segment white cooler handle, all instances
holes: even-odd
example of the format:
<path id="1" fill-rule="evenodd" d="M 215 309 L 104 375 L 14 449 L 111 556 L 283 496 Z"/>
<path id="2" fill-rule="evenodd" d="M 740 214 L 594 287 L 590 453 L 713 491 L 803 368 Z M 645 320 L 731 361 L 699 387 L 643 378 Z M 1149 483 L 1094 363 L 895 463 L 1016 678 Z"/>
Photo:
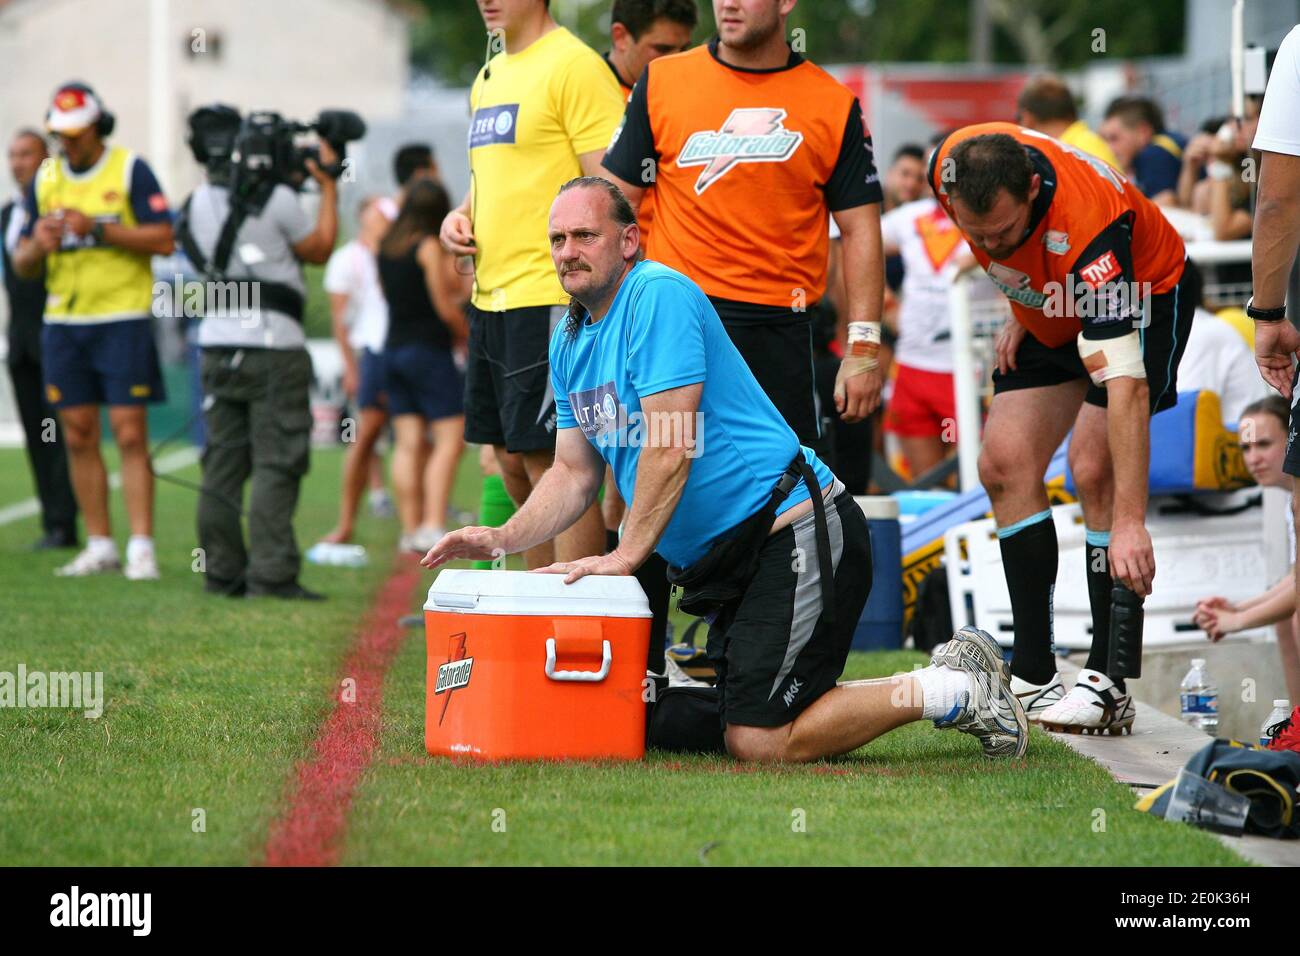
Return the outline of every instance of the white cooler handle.
<path id="1" fill-rule="evenodd" d="M 554 637 L 546 639 L 546 653 L 545 673 L 548 678 L 557 681 L 601 682 L 608 676 L 612 660 L 611 645 L 609 640 L 603 640 L 602 664 L 600 669 L 596 671 L 556 670 L 556 642 Z"/>

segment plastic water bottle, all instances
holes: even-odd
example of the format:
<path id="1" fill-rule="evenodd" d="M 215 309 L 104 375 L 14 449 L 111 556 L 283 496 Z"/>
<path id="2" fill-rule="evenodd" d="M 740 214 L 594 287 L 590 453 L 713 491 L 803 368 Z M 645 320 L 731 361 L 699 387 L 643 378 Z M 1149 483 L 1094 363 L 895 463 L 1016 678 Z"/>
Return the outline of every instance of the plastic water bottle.
<path id="1" fill-rule="evenodd" d="M 1193 659 L 1189 670 L 1181 683 L 1181 714 L 1183 722 L 1216 737 L 1219 723 L 1217 706 L 1218 700 L 1217 686 L 1208 674 L 1205 659 Z"/>
<path id="2" fill-rule="evenodd" d="M 1263 723 L 1260 732 L 1260 745 L 1266 747 L 1270 744 L 1272 739 L 1268 734 L 1269 729 L 1275 725 L 1285 721 L 1291 713 L 1290 701 L 1286 699 L 1275 699 L 1273 703 L 1273 709 Z"/>
<path id="3" fill-rule="evenodd" d="M 332 543 L 326 542 L 318 542 L 306 552 L 306 559 L 313 564 L 350 567 L 363 567 L 369 562 L 365 546 Z"/>

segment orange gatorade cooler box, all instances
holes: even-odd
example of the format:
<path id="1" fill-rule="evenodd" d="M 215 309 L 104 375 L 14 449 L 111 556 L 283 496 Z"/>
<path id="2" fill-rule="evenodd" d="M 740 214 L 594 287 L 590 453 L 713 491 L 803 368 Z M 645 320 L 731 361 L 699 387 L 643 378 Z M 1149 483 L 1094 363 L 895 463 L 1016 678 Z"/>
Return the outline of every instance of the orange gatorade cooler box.
<path id="1" fill-rule="evenodd" d="M 631 576 L 588 576 L 566 586 L 561 575 L 515 571 L 446 569 L 434 580 L 424 606 L 427 648 L 426 747 L 430 754 L 485 759 L 639 759 L 644 756 L 646 663 L 651 613 L 641 585 Z"/>

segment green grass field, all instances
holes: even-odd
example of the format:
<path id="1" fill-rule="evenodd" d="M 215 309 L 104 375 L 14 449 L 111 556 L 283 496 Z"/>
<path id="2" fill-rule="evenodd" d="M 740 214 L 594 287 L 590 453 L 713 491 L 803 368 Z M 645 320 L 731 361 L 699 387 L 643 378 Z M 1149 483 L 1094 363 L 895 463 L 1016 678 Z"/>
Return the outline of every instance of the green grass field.
<path id="1" fill-rule="evenodd" d="M 201 577 L 191 571 L 195 498 L 190 490 L 160 482 L 156 522 L 162 581 L 129 584 L 120 578 L 58 579 L 50 573 L 66 556 L 27 552 L 38 531 L 34 517 L 0 526 L 0 671 L 104 671 L 106 707 L 97 721 L 70 710 L 0 709 L 0 864 L 245 864 L 257 862 L 293 772 L 332 705 L 341 658 L 393 561 L 395 524 L 361 517 L 358 539 L 372 550 L 366 570 L 305 567 L 304 583 L 332 598 L 318 606 L 236 601 L 202 594 Z M 343 855 L 344 864 L 922 864 L 1217 865 L 1241 862 L 1212 837 L 1131 811 L 1133 796 L 1098 767 L 1036 731 L 1027 759 L 1017 764 L 986 762 L 971 738 L 913 724 L 848 757 L 808 767 L 757 769 L 725 761 L 653 754 L 642 764 L 467 766 L 429 757 L 423 752 L 424 646 L 414 630 L 388 673 L 379 751 L 354 795 Z M 298 529 L 304 547 L 333 523 L 341 455 L 316 453 L 299 510 Z M 881 676 L 924 662 L 921 654 L 853 654 L 846 678 Z M 1 450 L 0 508 L 31 494 L 21 451 Z M 475 509 L 477 468 L 467 455 L 456 495 L 459 506 Z M 124 539 L 120 495 L 114 494 L 114 521 Z M 411 607 L 419 607 L 431 576 L 424 575 Z M 177 474 L 197 481 L 197 466 Z M 194 832 L 199 809 L 206 829 Z"/>

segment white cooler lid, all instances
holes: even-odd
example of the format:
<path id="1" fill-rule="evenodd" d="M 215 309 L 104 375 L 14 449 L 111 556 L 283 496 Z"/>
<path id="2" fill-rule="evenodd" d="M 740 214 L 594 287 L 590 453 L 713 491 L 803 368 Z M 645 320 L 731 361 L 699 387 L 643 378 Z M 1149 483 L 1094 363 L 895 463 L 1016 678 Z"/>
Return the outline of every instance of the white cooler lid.
<path id="1" fill-rule="evenodd" d="M 589 575 L 570 585 L 564 585 L 564 575 L 502 570 L 443 569 L 430 587 L 424 609 L 430 611 L 508 615 L 568 616 L 647 618 L 652 616 L 646 597 L 635 576 Z"/>

